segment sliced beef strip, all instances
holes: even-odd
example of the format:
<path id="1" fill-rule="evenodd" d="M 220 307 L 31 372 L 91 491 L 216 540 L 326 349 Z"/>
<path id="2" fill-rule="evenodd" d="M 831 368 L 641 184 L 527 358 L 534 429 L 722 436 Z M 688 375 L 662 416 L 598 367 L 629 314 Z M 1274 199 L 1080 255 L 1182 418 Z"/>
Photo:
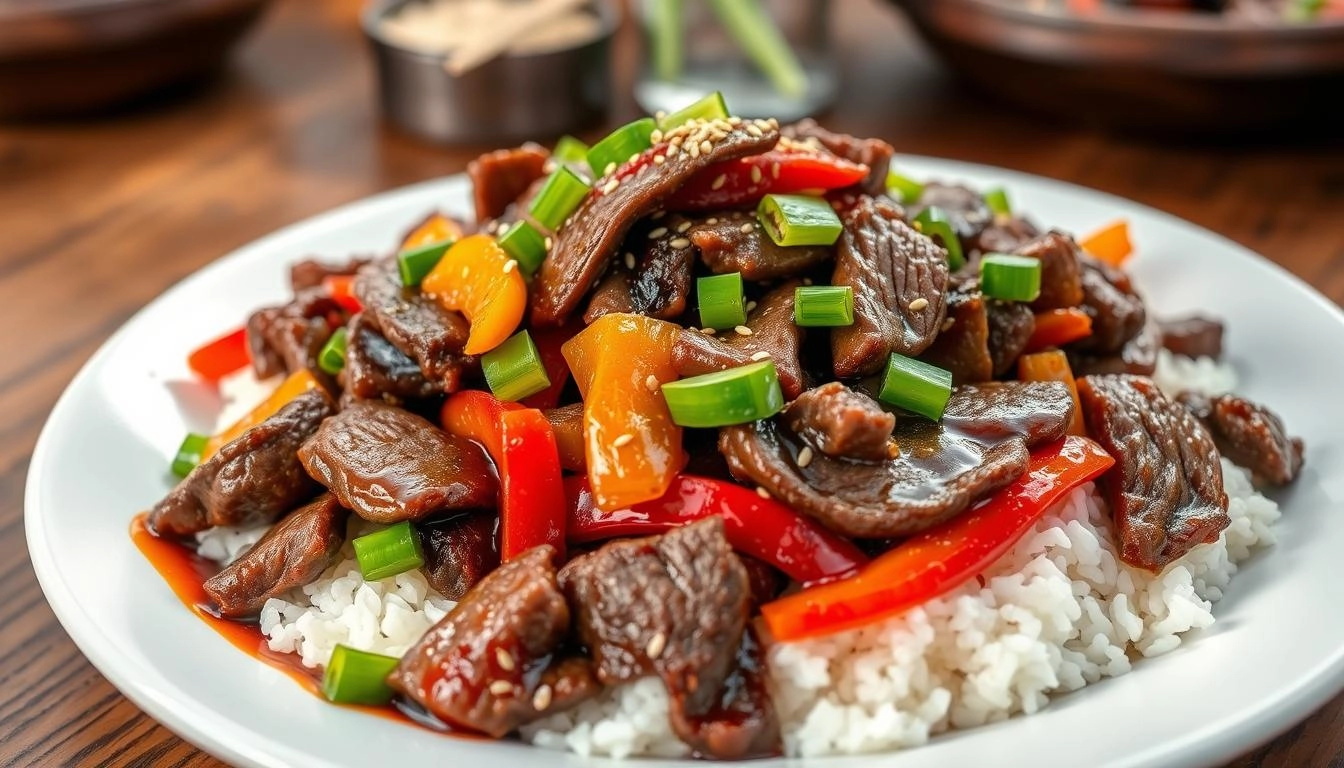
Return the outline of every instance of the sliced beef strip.
<path id="1" fill-rule="evenodd" d="M 674 732 L 692 748 L 693 756 L 712 759 L 733 760 L 775 756 L 782 752 L 780 725 L 766 682 L 767 672 L 764 650 L 752 627 L 748 626 L 743 635 L 732 670 L 725 682 L 718 701 L 708 714 L 691 718 L 682 710 L 674 708 L 670 713 Z"/>
<path id="2" fill-rule="evenodd" d="M 784 128 L 782 133 L 790 139 L 799 140 L 814 140 L 829 152 L 850 161 L 868 166 L 870 172 L 857 186 L 868 195 L 880 195 L 886 193 L 886 179 L 895 150 L 889 143 L 875 138 L 859 138 L 846 134 L 832 132 L 824 128 L 811 118 L 807 118 Z"/>
<path id="3" fill-rule="evenodd" d="M 918 201 L 913 205 L 908 206 L 908 217 L 913 220 L 929 207 L 937 207 L 946 214 L 965 251 L 975 246 L 980 235 L 995 222 L 995 216 L 980 193 L 963 185 L 949 184 L 934 181 L 926 184 Z"/>
<path id="4" fill-rule="evenodd" d="M 491 572 L 469 592 L 403 656 L 387 683 L 444 722 L 499 738 L 522 725 L 579 703 L 601 690 L 582 661 L 556 661 L 555 655 L 569 632 L 571 612 L 557 582 L 554 549 L 547 544 L 528 551 Z"/>
<path id="5" fill-rule="evenodd" d="M 648 151 L 668 158 L 659 166 L 642 160 L 619 169 L 614 177 L 599 179 L 573 216 L 572 222 L 557 235 L 550 255 L 543 263 L 532 285 L 531 320 L 536 327 L 557 326 L 569 318 L 581 300 L 598 281 L 634 224 L 657 209 L 664 199 L 679 188 L 683 182 L 713 163 L 762 153 L 773 147 L 779 138 L 776 129 L 760 130 L 761 136 L 753 136 L 744 125 L 728 130 L 724 139 L 711 141 L 709 152 L 698 151 L 694 157 L 684 149 L 668 155 L 670 146 L 662 143 Z M 609 192 L 604 191 L 612 180 L 619 184 Z M 674 129 L 667 140 L 685 133 Z"/>
<path id="6" fill-rule="evenodd" d="M 1032 311 L 1038 311 L 1076 307 L 1084 301 L 1080 257 L 1081 251 L 1071 237 L 1059 231 L 1052 231 L 1036 238 L 1016 249 L 1016 254 L 1037 258 L 1041 263 L 1040 295 L 1031 303 Z"/>
<path id="7" fill-rule="evenodd" d="M 443 386 L 444 391 L 451 392 L 459 388 L 463 373 L 476 365 L 475 358 L 461 354 L 469 333 L 469 324 L 460 314 L 446 310 L 417 290 L 403 288 L 395 258 L 385 258 L 360 269 L 355 281 L 355 291 L 372 326 L 398 349 L 416 362 L 427 379 Z"/>
<path id="8" fill-rule="evenodd" d="M 840 533 L 856 538 L 889 538 L 914 534 L 955 516 L 977 500 L 1017 479 L 1028 468 L 1030 447 L 1063 437 L 1072 418 L 1074 404 L 1067 388 L 1059 382 L 1001 382 L 957 387 L 952 394 L 940 424 L 914 415 L 900 417 L 894 433 L 901 455 L 881 463 L 862 463 L 815 454 L 803 467 L 797 459 L 803 443 L 771 419 L 720 430 L 720 447 L 737 479 L 756 483 L 785 504 Z"/>
<path id="9" fill-rule="evenodd" d="M 290 266 L 290 282 L 292 290 L 296 294 L 306 289 L 321 287 L 326 278 L 332 276 L 352 276 L 365 264 L 372 260 L 365 257 L 352 257 L 343 262 L 329 262 L 309 257 Z"/>
<path id="10" fill-rule="evenodd" d="M 973 285 L 956 288 L 948 292 L 946 318 L 932 345 L 921 356 L 922 360 L 951 372 L 954 386 L 991 380 L 994 376 L 995 362 L 990 353 L 990 333 L 989 318 L 985 299 Z"/>
<path id="11" fill-rule="evenodd" d="M 1127 375 L 1082 376 L 1077 383 L 1088 432 L 1117 462 L 1102 478 L 1119 538 L 1121 560 L 1133 566 L 1157 572 L 1199 544 L 1214 542 L 1231 521 L 1227 515 L 1228 497 L 1224 490 L 1220 459 L 1211 435 L 1185 407 L 1165 397 L 1150 379 Z"/>
<path id="12" fill-rule="evenodd" d="M 606 314 L 634 312 L 631 282 L 632 278 L 631 272 L 622 265 L 613 269 L 606 274 L 593 292 L 583 317 L 584 324 L 590 324 Z"/>
<path id="13" fill-rule="evenodd" d="M 1101 374 L 1126 374 L 1149 376 L 1156 370 L 1161 341 L 1161 331 L 1155 322 L 1149 321 L 1138 335 L 1126 342 L 1118 353 L 1099 355 L 1085 353 L 1074 353 L 1070 355 L 1071 366 L 1076 375 Z"/>
<path id="14" fill-rule="evenodd" d="M 474 512 L 419 526 L 419 531 L 425 563 L 423 569 L 428 582 L 443 596 L 454 601 L 459 600 L 489 573 L 499 566 L 500 560 L 497 543 L 498 515 L 480 512 Z"/>
<path id="15" fill-rule="evenodd" d="M 220 616 L 237 619 L 257 616 L 267 600 L 312 582 L 335 560 L 344 542 L 347 513 L 331 494 L 323 494 L 316 500 L 287 514 L 244 554 L 220 572 L 203 583 L 203 588 Z"/>
<path id="16" fill-rule="evenodd" d="M 1134 290 L 1128 276 L 1119 270 L 1097 260 L 1085 256 L 1081 258 L 1082 272 L 1083 302 L 1080 307 L 1092 320 L 1092 335 L 1070 345 L 1071 349 L 1088 352 L 1093 355 L 1104 356 L 1120 352 L 1128 342 L 1142 331 L 1146 321 L 1146 313 L 1142 300 Z"/>
<path id="17" fill-rule="evenodd" d="M 992 252 L 1012 253 L 1039 235 L 1039 230 L 1027 219 L 1020 217 L 1003 218 L 997 216 L 995 221 L 978 234 L 970 243 L 971 259 L 977 261 L 980 254 Z"/>
<path id="18" fill-rule="evenodd" d="M 341 315 L 341 308 L 323 289 L 316 288 L 299 291 L 292 301 L 284 305 L 260 309 L 250 315 L 246 324 L 246 335 L 254 372 L 260 378 L 306 369 L 317 370 L 317 357 L 334 330 L 328 318 Z"/>
<path id="19" fill-rule="evenodd" d="M 673 347 L 673 364 L 680 376 L 693 376 L 748 364 L 754 361 L 753 356 L 764 352 L 774 362 L 784 396 L 790 400 L 802 393 L 808 384 L 800 359 L 800 349 L 804 331 L 793 322 L 795 288 L 802 283 L 790 280 L 767 293 L 748 314 L 747 326 L 752 332 L 748 337 L 729 330 L 712 337 L 696 331 L 683 331 Z"/>
<path id="20" fill-rule="evenodd" d="M 1222 355 L 1224 327 L 1222 321 L 1197 315 L 1191 315 L 1185 317 L 1159 321 L 1159 326 L 1162 336 L 1162 346 L 1172 353 L 1193 358 L 1208 357 L 1218 360 Z"/>
<path id="21" fill-rule="evenodd" d="M 1221 455 L 1236 464 L 1250 470 L 1257 479 L 1273 485 L 1287 485 L 1296 478 L 1303 464 L 1304 444 L 1301 439 L 1289 435 L 1280 417 L 1269 409 L 1252 401 L 1230 394 L 1208 397 L 1196 392 L 1188 391 L 1180 394 L 1176 399 L 1197 417 L 1209 431 Z"/>
<path id="22" fill-rule="evenodd" d="M 884 462 L 890 458 L 895 447 L 890 441 L 897 417 L 883 409 L 870 397 L 852 390 L 839 382 L 830 382 L 805 392 L 789 404 L 782 413 L 783 423 L 796 435 L 816 450 L 828 456 Z"/>
<path id="23" fill-rule="evenodd" d="M 719 213 L 696 222 L 686 234 L 699 252 L 701 261 L 715 274 L 740 272 L 745 281 L 767 281 L 798 276 L 830 258 L 832 254 L 831 247 L 813 246 L 779 246 L 763 232 L 753 213 L 736 211 Z"/>
<path id="24" fill-rule="evenodd" d="M 674 214 L 664 216 L 634 230 L 626 243 L 636 257 L 636 265 L 629 280 L 630 311 L 664 320 L 677 319 L 686 312 L 692 285 L 692 271 L 696 255 L 687 234 L 692 222 L 688 219 Z"/>
<path id="25" fill-rule="evenodd" d="M 477 222 L 484 222 L 502 216 L 509 205 L 519 198 L 536 181 L 544 176 L 549 153 L 545 148 L 533 143 L 528 143 L 518 147 L 496 150 L 482 155 L 468 164 L 467 172 L 472 184 Z"/>
<path id="26" fill-rule="evenodd" d="M 185 536 L 217 526 L 259 525 L 272 522 L 304 501 L 312 498 L 322 489 L 306 473 L 297 456 L 301 444 L 318 430 L 323 420 L 335 413 L 334 404 L 326 391 L 319 387 L 301 394 L 270 417 L 222 447 L 219 451 L 197 467 L 151 510 L 147 520 L 150 530 L 159 535 Z"/>
<path id="27" fill-rule="evenodd" d="M 348 328 L 346 363 L 341 375 L 345 391 L 360 399 L 388 398 L 395 402 L 428 397 L 443 393 L 443 383 L 427 379 L 417 363 L 398 349 L 377 330 L 364 314 L 360 313 L 350 320 Z"/>
<path id="28" fill-rule="evenodd" d="M 420 520 L 451 510 L 493 508 L 498 493 L 494 470 L 479 446 L 467 439 L 445 433 L 411 412 L 377 401 L 357 401 L 323 423 L 314 436 L 299 449 L 299 458 L 310 475 L 329 488 L 343 505 L 370 522 L 389 524 L 407 520 Z"/>
<path id="29" fill-rule="evenodd" d="M 718 740 L 702 738 L 706 727 L 699 722 L 711 717 L 720 706 L 748 620 L 750 593 L 749 576 L 726 540 L 721 518 L 712 517 L 658 536 L 612 542 L 597 551 L 573 559 L 560 571 L 559 582 L 573 611 L 578 637 L 594 656 L 598 679 L 609 686 L 656 674 L 665 684 L 671 698 L 670 721 L 680 737 L 699 749 L 720 745 Z M 712 757 L 730 758 L 748 755 L 710 753 Z M 741 743 L 740 739 L 723 739 L 722 747 Z"/>
<path id="30" fill-rule="evenodd" d="M 1035 317 L 1029 306 L 1018 303 L 991 299 L 986 301 L 988 336 L 988 351 L 992 361 L 992 372 L 995 377 L 1001 376 L 1013 368 L 1019 356 L 1023 353 L 1035 328 Z"/>
<path id="31" fill-rule="evenodd" d="M 833 329 L 831 336 L 835 375 L 842 379 L 874 373 L 885 364 L 891 351 L 914 357 L 930 347 L 945 317 L 945 292 L 949 278 L 945 250 L 904 223 L 899 206 L 880 198 L 863 198 L 844 218 L 844 230 L 838 243 L 832 285 L 853 287 L 855 323 Z"/>

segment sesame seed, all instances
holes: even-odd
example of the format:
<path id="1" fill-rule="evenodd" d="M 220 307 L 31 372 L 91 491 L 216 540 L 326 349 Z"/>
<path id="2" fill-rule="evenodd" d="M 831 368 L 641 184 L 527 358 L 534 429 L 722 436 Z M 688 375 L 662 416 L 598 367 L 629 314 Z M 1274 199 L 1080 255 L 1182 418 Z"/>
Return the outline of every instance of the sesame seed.
<path id="1" fill-rule="evenodd" d="M 772 163 L 771 172 L 773 178 L 778 179 L 780 175 L 781 171 L 781 164 L 778 162 Z"/>
<path id="2" fill-rule="evenodd" d="M 650 134 L 650 141 L 653 143 L 660 143 L 663 139 L 663 131 L 656 129 Z"/>
<path id="3" fill-rule="evenodd" d="M 553 172 L 557 169 L 558 165 L 554 160 L 548 159 L 543 166 L 543 171 L 545 174 L 549 174 Z"/>
<path id="4" fill-rule="evenodd" d="M 624 262 L 627 269 L 634 270 L 636 263 L 636 259 L 633 253 L 627 252 L 624 256 Z"/>
<path id="5" fill-rule="evenodd" d="M 632 163 L 636 161 L 640 156 L 641 153 L 637 152 L 631 155 L 627 158 L 627 162 Z"/>
<path id="6" fill-rule="evenodd" d="M 667 639 L 665 633 L 659 632 L 651 637 L 645 649 L 648 657 L 656 660 L 662 653 L 665 648 Z"/>
<path id="7" fill-rule="evenodd" d="M 707 154 L 711 152 L 713 148 L 713 144 L 707 139 L 701 142 L 699 146 L 702 153 Z"/>
<path id="8" fill-rule="evenodd" d="M 804 446 L 797 456 L 797 465 L 801 468 L 807 467 L 811 462 L 814 456 L 813 449 L 809 446 Z"/>
<path id="9" fill-rule="evenodd" d="M 922 223 L 918 221 L 913 222 L 913 227 L 916 231 L 921 232 L 923 231 Z"/>
<path id="10" fill-rule="evenodd" d="M 616 169 L 616 163 L 613 161 L 607 164 L 604 168 L 603 175 L 609 175 L 613 173 Z"/>
<path id="11" fill-rule="evenodd" d="M 616 190 L 619 185 L 619 180 L 613 178 L 604 185 L 603 190 L 604 194 L 609 194 Z"/>
<path id="12" fill-rule="evenodd" d="M 544 240 L 544 245 L 545 249 L 549 251 L 552 248 L 554 243 L 552 237 L 548 236 Z"/>
<path id="13" fill-rule="evenodd" d="M 654 164 L 659 165 L 663 164 L 666 160 L 665 156 L 661 154 L 656 154 L 653 158 Z"/>
<path id="14" fill-rule="evenodd" d="M 506 671 L 512 671 L 517 667 L 513 657 L 505 648 L 496 648 L 495 654 L 498 665 Z"/>
<path id="15" fill-rule="evenodd" d="M 698 144 L 692 143 L 689 149 L 689 153 L 692 158 L 698 158 L 700 154 L 700 145 Z"/>
<path id="16" fill-rule="evenodd" d="M 762 498 L 767 499 L 771 498 L 769 491 L 763 487 L 759 486 L 755 489 L 758 496 Z"/>
<path id="17" fill-rule="evenodd" d="M 679 233 L 684 233 L 691 228 L 691 221 L 685 221 L 677 226 L 676 231 Z"/>
<path id="18" fill-rule="evenodd" d="M 887 445 L 887 455 L 889 459 L 895 459 L 900 457 L 901 451 L 899 444 L 894 440 L 890 440 Z"/>
<path id="19" fill-rule="evenodd" d="M 763 133 L 762 129 L 754 124 L 749 124 L 745 127 L 747 132 L 754 137 L 762 137 Z"/>
<path id="20" fill-rule="evenodd" d="M 955 318 L 949 317 L 942 325 L 940 331 L 946 331 L 952 328 L 955 324 Z"/>
<path id="21" fill-rule="evenodd" d="M 743 234 L 753 232 L 755 225 L 749 222 L 741 225 L 740 230 Z"/>
<path id="22" fill-rule="evenodd" d="M 616 448 L 620 448 L 634 441 L 634 436 L 629 433 L 624 433 L 617 436 L 613 441 L 612 445 Z"/>
<path id="23" fill-rule="evenodd" d="M 648 239 L 656 239 L 664 237 L 668 234 L 668 228 L 660 226 L 648 232 Z"/>
<path id="24" fill-rule="evenodd" d="M 726 174 L 719 174 L 713 181 L 711 185 L 711 190 L 717 190 L 722 188 L 726 182 Z"/>
<path id="25" fill-rule="evenodd" d="M 742 123 L 742 119 L 737 116 L 731 116 L 726 120 L 729 125 L 734 127 L 739 125 Z"/>
<path id="26" fill-rule="evenodd" d="M 718 223 L 718 219 L 715 217 L 711 217 L 706 220 L 706 224 L 710 225 L 714 225 Z"/>
<path id="27" fill-rule="evenodd" d="M 645 381 L 646 388 L 652 391 L 656 391 L 660 388 L 660 383 L 656 375 L 650 374 Z"/>
<path id="28" fill-rule="evenodd" d="M 669 245 L 674 249 L 679 250 L 689 247 L 691 244 L 690 240 L 684 237 L 679 237 L 670 241 Z"/>
<path id="29" fill-rule="evenodd" d="M 553 694 L 551 686 L 547 684 L 543 684 L 535 691 L 532 701 L 533 706 L 536 711 L 543 711 L 548 708 L 551 703 Z"/>
<path id="30" fill-rule="evenodd" d="M 497 696 L 502 696 L 513 692 L 514 686 L 510 682 L 503 680 L 495 680 L 490 684 L 488 689 L 491 694 Z"/>
<path id="31" fill-rule="evenodd" d="M 929 306 L 929 301 L 923 297 L 919 297 L 909 303 L 908 307 L 912 311 L 921 311 Z"/>
<path id="32" fill-rule="evenodd" d="M 739 325 L 734 328 L 734 332 L 741 336 L 750 336 L 754 333 L 750 328 L 744 325 Z"/>
<path id="33" fill-rule="evenodd" d="M 657 110 L 655 113 L 655 119 L 660 122 L 666 118 L 667 114 L 664 110 Z"/>
<path id="34" fill-rule="evenodd" d="M 700 329 L 700 332 L 706 335 L 713 335 L 716 333 L 716 329 L 710 327 L 707 327 Z"/>
<path id="35" fill-rule="evenodd" d="M 670 140 L 670 144 L 675 147 L 680 147 L 684 140 L 684 133 L 676 135 Z"/>
<path id="36" fill-rule="evenodd" d="M 813 280 L 810 278 L 804 278 L 803 281 L 803 285 L 809 286 L 813 285 Z"/>
<path id="37" fill-rule="evenodd" d="M 756 352 L 752 354 L 750 359 L 754 361 L 760 361 L 768 359 L 772 356 L 768 351 L 762 350 Z"/>
<path id="38" fill-rule="evenodd" d="M 518 267 L 516 260 L 511 259 L 506 262 L 503 268 L 504 274 L 508 274 Z"/>
<path id="39" fill-rule="evenodd" d="M 757 301 L 748 301 L 745 306 L 746 311 L 750 312 L 754 310 L 757 306 Z"/>
<path id="40" fill-rule="evenodd" d="M 762 179 L 763 175 L 759 167 L 753 166 L 751 169 L 751 179 L 753 183 L 759 183 Z"/>
<path id="41" fill-rule="evenodd" d="M 651 215 L 650 218 L 655 221 L 663 218 L 666 214 L 666 210 L 658 210 Z"/>

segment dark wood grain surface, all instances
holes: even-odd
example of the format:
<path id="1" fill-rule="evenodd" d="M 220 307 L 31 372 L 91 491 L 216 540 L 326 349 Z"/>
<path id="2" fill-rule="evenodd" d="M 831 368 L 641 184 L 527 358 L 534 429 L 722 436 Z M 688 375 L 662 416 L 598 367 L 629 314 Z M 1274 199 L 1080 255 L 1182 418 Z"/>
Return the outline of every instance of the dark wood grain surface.
<path id="1" fill-rule="evenodd" d="M 283 0 L 242 48 L 223 77 L 202 93 L 95 121 L 0 128 L 0 319 L 5 353 L 0 355 L 0 578 L 8 587 L 0 608 L 0 765 L 214 766 L 218 764 L 137 710 L 90 666 L 67 637 L 41 595 L 27 557 L 21 520 L 24 479 L 38 432 L 61 390 L 102 341 L 135 311 L 182 277 L 246 242 L 298 219 L 378 191 L 464 169 L 474 150 L 426 147 L 379 124 L 369 60 L 356 23 L 357 3 L 349 0 Z M 1226 235 L 1280 263 L 1337 302 L 1344 301 L 1344 146 L 1339 142 L 1298 145 L 1289 134 L 1270 144 L 1163 143 L 1047 124 L 971 97 L 956 87 L 887 7 L 868 0 L 836 3 L 836 22 L 845 78 L 840 105 L 826 120 L 843 131 L 886 137 L 900 150 L 1005 166 L 1103 189 L 1160 208 Z M 1239 768 L 1338 765 L 1344 760 L 1344 696 L 1272 742 L 1231 764 Z M 618 75 L 615 120 L 634 115 L 626 74 Z M 618 44 L 618 68 L 629 73 L 638 40 L 626 30 Z"/>

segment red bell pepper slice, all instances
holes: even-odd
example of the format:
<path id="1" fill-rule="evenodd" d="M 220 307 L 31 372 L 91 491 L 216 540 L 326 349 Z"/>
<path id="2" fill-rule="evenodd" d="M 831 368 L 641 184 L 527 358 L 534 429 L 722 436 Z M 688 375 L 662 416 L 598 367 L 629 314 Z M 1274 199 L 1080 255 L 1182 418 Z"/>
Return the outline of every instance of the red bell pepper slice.
<path id="1" fill-rule="evenodd" d="M 339 306 L 352 314 L 362 311 L 362 304 L 353 292 L 354 275 L 329 275 L 323 279 L 323 288 Z"/>
<path id="2" fill-rule="evenodd" d="M 869 167 L 830 154 L 776 149 L 764 154 L 717 163 L 698 173 L 672 195 L 666 204 L 667 210 L 698 211 L 754 206 L 765 194 L 786 194 L 837 189 L 851 186 L 863 180 L 869 173 Z"/>
<path id="3" fill-rule="evenodd" d="M 531 335 L 538 350 L 539 356 L 551 385 L 544 390 L 522 399 L 521 403 L 527 407 L 544 410 L 556 407 L 570 376 L 569 366 L 562 353 L 562 345 L 584 328 L 581 322 L 552 329 L 532 330 Z"/>
<path id="4" fill-rule="evenodd" d="M 586 476 L 571 476 L 564 481 L 568 512 L 568 539 L 576 544 L 626 536 L 654 535 L 715 514 L 723 517 L 727 539 L 735 549 L 772 564 L 793 579 L 804 584 L 821 584 L 855 574 L 868 559 L 852 542 L 803 517 L 778 501 L 761 497 L 753 491 L 731 482 L 683 474 L 677 476 L 665 496 L 615 511 L 602 511 L 596 507 Z"/>
<path id="5" fill-rule="evenodd" d="M 975 508 L 907 540 L 881 556 L 851 578 L 799 592 L 762 606 L 762 615 L 775 640 L 794 641 L 850 629 L 895 615 L 949 592 L 985 569 L 1011 548 L 1041 516 L 1045 509 L 1076 487 L 1099 476 L 1113 465 L 1115 460 L 1094 442 L 1084 437 L 1070 436 L 1033 452 L 1029 469 L 1023 476 Z"/>
<path id="6" fill-rule="evenodd" d="M 463 390 L 448 396 L 441 409 L 440 422 L 444 430 L 452 434 L 471 439 L 482 445 L 497 464 L 502 451 L 501 418 L 503 412 L 522 408 L 519 404 L 499 400 L 489 393 L 482 390 Z"/>
<path id="7" fill-rule="evenodd" d="M 243 369 L 250 364 L 245 328 L 239 328 L 200 347 L 189 354 L 187 362 L 190 369 L 201 378 L 211 382 L 217 382 L 224 377 Z"/>

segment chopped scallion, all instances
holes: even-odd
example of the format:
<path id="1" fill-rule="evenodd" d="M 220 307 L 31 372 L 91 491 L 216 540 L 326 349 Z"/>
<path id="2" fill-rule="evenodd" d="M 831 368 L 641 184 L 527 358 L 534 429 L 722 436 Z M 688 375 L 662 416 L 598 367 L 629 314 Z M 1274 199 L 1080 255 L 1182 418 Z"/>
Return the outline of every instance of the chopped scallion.
<path id="1" fill-rule="evenodd" d="M 375 581 L 421 567 L 424 561 L 419 536 L 409 521 L 403 521 L 383 529 L 354 539 L 352 543 L 361 572 L 366 580 Z"/>
<path id="2" fill-rule="evenodd" d="M 209 440 L 208 436 L 192 433 L 188 433 L 179 447 L 171 463 L 171 470 L 177 477 L 185 477 L 200 463 L 204 451 Z"/>
<path id="3" fill-rule="evenodd" d="M 832 327 L 853 325 L 854 313 L 853 288 L 849 286 L 801 286 L 795 289 L 794 302 L 794 323 L 801 327 Z"/>
<path id="4" fill-rule="evenodd" d="M 665 131 L 678 127 L 692 120 L 705 120 L 726 119 L 730 116 L 721 92 L 716 91 L 708 95 L 664 118 L 659 126 Z"/>
<path id="5" fill-rule="evenodd" d="M 550 387 L 550 381 L 536 346 L 525 329 L 515 334 L 494 349 L 484 354 L 481 359 L 483 373 L 491 392 L 499 399 L 505 401 L 517 401 Z"/>
<path id="6" fill-rule="evenodd" d="M 433 270 L 449 247 L 455 242 L 452 238 L 402 251 L 398 255 L 398 264 L 402 282 L 405 287 L 418 287 L 424 278 Z"/>
<path id="7" fill-rule="evenodd" d="M 529 213 L 533 219 L 547 229 L 554 231 L 558 230 L 588 194 L 590 187 L 585 181 L 568 168 L 562 166 L 554 171 L 548 178 L 529 207 Z"/>
<path id="8" fill-rule="evenodd" d="M 633 156 L 641 153 L 650 148 L 652 132 L 657 128 L 654 118 L 641 118 L 617 129 L 589 149 L 587 157 L 589 165 L 595 177 L 605 176 L 608 166 L 620 167 Z"/>
<path id="9" fill-rule="evenodd" d="M 941 419 L 952 389 L 952 374 L 948 371 L 915 359 L 892 353 L 885 371 L 883 385 L 879 395 L 880 400 L 936 421 Z"/>
<path id="10" fill-rule="evenodd" d="M 585 163 L 589 148 L 584 142 L 570 135 L 565 135 L 559 139 L 551 153 L 551 157 L 559 163 Z"/>
<path id="11" fill-rule="evenodd" d="M 711 428 L 746 423 L 770 417 L 782 409 L 784 401 L 773 361 L 766 360 L 758 362 L 663 384 L 662 391 L 673 420 L 678 426 Z"/>
<path id="12" fill-rule="evenodd" d="M 889 193 L 893 193 L 902 204 L 913 205 L 920 199 L 924 190 L 924 184 L 898 173 L 894 170 L 890 170 L 887 175 L 886 184 Z"/>
<path id="13" fill-rule="evenodd" d="M 345 645 L 337 644 L 325 669 L 322 684 L 324 696 L 333 703 L 377 706 L 387 704 L 395 693 L 386 682 L 387 676 L 395 669 L 399 662 L 397 658 L 354 649 Z"/>
<path id="14" fill-rule="evenodd" d="M 545 237 L 528 222 L 520 220 L 511 225 L 508 230 L 497 238 L 498 244 L 509 256 L 515 260 L 525 276 L 529 277 L 534 274 L 546 257 Z"/>
<path id="15" fill-rule="evenodd" d="M 915 220 L 916 228 L 924 234 L 934 240 L 947 251 L 948 264 L 951 271 L 957 271 L 966 264 L 960 242 L 950 220 L 942 209 L 935 206 L 930 206 L 920 213 Z"/>
<path id="16" fill-rule="evenodd" d="M 990 190 L 984 194 L 985 203 L 996 216 L 1005 217 L 1012 217 L 1012 207 L 1006 189 L 999 187 Z"/>
<path id="17" fill-rule="evenodd" d="M 757 217 L 767 233 L 776 244 L 783 246 L 810 245 L 831 245 L 837 240 L 842 230 L 841 221 L 832 206 L 824 199 L 801 195 L 765 195 L 757 207 Z"/>
<path id="18" fill-rule="evenodd" d="M 697 278 L 697 293 L 701 326 L 719 330 L 731 328 L 746 324 L 746 313 L 741 273 L 732 273 Z"/>
<path id="19" fill-rule="evenodd" d="M 997 253 L 992 253 L 984 256 L 981 262 L 981 289 L 985 296 L 998 299 L 1023 302 L 1034 301 L 1040 294 L 1042 268 L 1040 260 L 1035 257 Z"/>
<path id="20" fill-rule="evenodd" d="M 332 375 L 338 374 L 345 366 L 347 346 L 347 330 L 344 326 L 336 330 L 322 348 L 318 357 L 318 365 L 321 370 Z"/>

